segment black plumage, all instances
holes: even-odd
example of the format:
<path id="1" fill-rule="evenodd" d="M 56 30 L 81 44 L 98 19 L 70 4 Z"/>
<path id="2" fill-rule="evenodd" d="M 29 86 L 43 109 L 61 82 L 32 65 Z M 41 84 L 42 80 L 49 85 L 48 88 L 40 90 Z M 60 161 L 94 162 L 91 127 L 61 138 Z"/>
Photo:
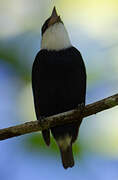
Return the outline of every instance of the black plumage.
<path id="1" fill-rule="evenodd" d="M 49 116 L 70 110 L 77 107 L 80 104 L 85 104 L 86 86 L 86 72 L 84 63 L 81 55 L 79 51 L 73 47 L 57 51 L 53 50 L 48 50 L 44 49 L 38 52 L 38 53 L 33 64 L 32 73 L 32 84 L 34 99 L 35 108 L 37 119 L 40 119 L 40 116 L 45 116 L 45 117 Z M 74 161 L 72 151 L 72 143 L 76 140 L 78 133 L 79 127 L 81 123 L 82 119 L 80 118 L 77 123 L 73 123 L 60 126 L 52 128 L 51 129 L 52 134 L 56 140 L 63 138 L 67 136 L 72 137 L 69 146 L 65 149 L 60 148 L 61 155 L 64 168 L 71 167 L 74 165 Z M 50 143 L 50 130 L 43 131 L 43 136 L 46 143 L 48 146 Z"/>

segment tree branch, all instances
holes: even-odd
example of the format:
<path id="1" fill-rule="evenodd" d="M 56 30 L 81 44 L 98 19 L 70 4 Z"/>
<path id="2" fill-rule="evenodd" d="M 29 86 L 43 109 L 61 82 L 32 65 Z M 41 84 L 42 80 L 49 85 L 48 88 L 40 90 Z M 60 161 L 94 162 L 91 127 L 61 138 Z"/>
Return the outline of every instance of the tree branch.
<path id="1" fill-rule="evenodd" d="M 29 122 L 19 125 L 3 129 L 0 130 L 0 140 L 4 140 L 9 138 L 18 136 L 34 132 L 39 131 L 41 131 L 45 129 L 59 125 L 68 124 L 66 123 L 76 122 L 79 118 L 81 114 L 82 117 L 86 117 L 97 113 L 113 107 L 117 105 L 118 105 L 118 94 L 116 94 L 114 95 L 109 97 L 94 103 L 87 105 L 84 109 L 82 113 L 82 115 L 80 109 L 76 109 L 56 115 L 45 118 L 41 121 L 33 121 Z"/>

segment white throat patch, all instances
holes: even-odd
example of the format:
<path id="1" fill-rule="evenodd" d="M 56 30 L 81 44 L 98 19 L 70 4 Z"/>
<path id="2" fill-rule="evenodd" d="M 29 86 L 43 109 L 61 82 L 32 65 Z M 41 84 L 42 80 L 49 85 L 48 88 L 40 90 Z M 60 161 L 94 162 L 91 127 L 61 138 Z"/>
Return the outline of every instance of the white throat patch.
<path id="1" fill-rule="evenodd" d="M 69 37 L 69 36 L 64 25 L 61 23 L 55 23 L 55 24 L 49 27 L 45 32 L 42 37 L 41 48 L 41 49 L 54 50 L 59 50 L 64 49 L 70 47 L 71 47 L 71 43 Z"/>

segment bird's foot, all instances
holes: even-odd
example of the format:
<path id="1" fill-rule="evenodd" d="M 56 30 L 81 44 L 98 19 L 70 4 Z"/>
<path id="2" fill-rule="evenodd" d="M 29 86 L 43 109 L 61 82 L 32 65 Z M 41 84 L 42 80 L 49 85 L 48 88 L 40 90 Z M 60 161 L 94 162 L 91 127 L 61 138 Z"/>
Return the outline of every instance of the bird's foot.
<path id="1" fill-rule="evenodd" d="M 77 109 L 81 110 L 79 111 L 82 112 L 84 110 L 85 106 L 85 104 L 83 103 L 79 104 L 78 103 Z"/>
<path id="2" fill-rule="evenodd" d="M 81 119 L 82 121 L 84 109 L 85 108 L 85 104 L 83 103 L 80 104 L 78 104 L 77 109 L 80 110 L 80 115 L 79 119 Z M 80 122 L 79 121 L 79 123 L 80 123 Z"/>
<path id="3" fill-rule="evenodd" d="M 46 117 L 44 116 L 40 116 L 38 120 L 41 124 L 42 123 L 44 122 Z"/>
<path id="4" fill-rule="evenodd" d="M 80 112 L 81 116 L 82 116 L 85 106 L 85 104 L 83 103 L 79 104 L 78 103 L 77 109 L 81 111 Z"/>

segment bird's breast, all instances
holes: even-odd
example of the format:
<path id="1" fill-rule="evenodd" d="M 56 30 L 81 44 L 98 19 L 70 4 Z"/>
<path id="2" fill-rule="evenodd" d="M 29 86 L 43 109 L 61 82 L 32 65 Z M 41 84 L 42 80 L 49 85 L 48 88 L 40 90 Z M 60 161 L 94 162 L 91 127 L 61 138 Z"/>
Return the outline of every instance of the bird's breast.
<path id="1" fill-rule="evenodd" d="M 42 74 L 46 79 L 46 76 L 49 80 L 49 78 L 52 79 L 57 79 L 55 80 L 70 78 L 70 76 L 74 75 L 75 73 L 78 69 L 78 64 L 77 66 L 76 62 L 68 60 L 68 62 L 66 58 L 64 60 L 62 59 L 57 60 L 55 59 L 47 60 L 44 62 L 43 63 L 40 67 L 40 69 L 42 73 Z"/>

